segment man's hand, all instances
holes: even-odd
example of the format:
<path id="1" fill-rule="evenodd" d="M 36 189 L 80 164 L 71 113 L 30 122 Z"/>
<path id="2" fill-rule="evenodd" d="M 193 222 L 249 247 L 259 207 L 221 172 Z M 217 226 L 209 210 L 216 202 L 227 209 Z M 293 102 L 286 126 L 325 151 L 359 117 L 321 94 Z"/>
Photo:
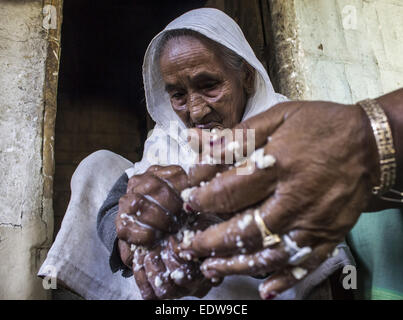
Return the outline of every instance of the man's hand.
<path id="1" fill-rule="evenodd" d="M 327 102 L 287 102 L 276 106 L 265 112 L 238 125 L 235 129 L 255 129 L 256 147 L 264 149 L 264 155 L 272 155 L 275 160 L 274 165 L 253 167 L 249 175 L 240 175 L 238 170 L 251 165 L 251 160 L 240 167 L 234 167 L 213 178 L 206 184 L 193 190 L 190 195 L 188 203 L 195 211 L 234 215 L 231 219 L 197 234 L 189 247 L 182 247 L 193 257 L 207 257 L 202 266 L 203 274 L 209 278 L 235 274 L 259 275 L 269 272 L 275 272 L 260 288 L 262 298 L 272 297 L 294 285 L 297 281 L 322 263 L 353 226 L 368 204 L 371 197 L 371 188 L 379 182 L 379 162 L 376 144 L 368 118 L 360 106 L 344 105 Z M 255 214 L 259 214 L 267 227 L 275 234 L 285 235 L 299 247 L 310 247 L 312 251 L 307 259 L 299 265 L 300 269 L 296 270 L 294 265 L 289 265 L 290 251 L 284 240 L 274 246 L 263 248 L 261 233 L 256 223 Z M 198 177 L 197 167 L 192 170 Z"/>

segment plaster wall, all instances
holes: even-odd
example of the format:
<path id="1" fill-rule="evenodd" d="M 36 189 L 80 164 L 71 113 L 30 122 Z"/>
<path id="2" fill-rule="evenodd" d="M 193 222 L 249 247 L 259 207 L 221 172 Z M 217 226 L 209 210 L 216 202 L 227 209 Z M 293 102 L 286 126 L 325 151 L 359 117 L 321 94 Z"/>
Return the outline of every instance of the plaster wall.
<path id="1" fill-rule="evenodd" d="M 403 0 L 295 0 L 287 1 L 271 0 L 270 4 L 273 21 L 273 33 L 275 41 L 280 87 L 282 92 L 295 99 L 311 99 L 330 100 L 342 103 L 353 103 L 368 97 L 372 98 L 394 90 L 403 86 Z"/>
<path id="2" fill-rule="evenodd" d="M 43 141 L 44 95 L 45 66 L 47 51 L 47 31 L 42 27 L 43 17 L 43 1 L 10 1 L 0 0 L 0 159 L 0 169 L 1 173 L 0 188 L 0 299 L 23 299 L 46 298 L 48 294 L 42 287 L 42 281 L 36 277 L 36 273 L 46 253 L 53 227 L 52 215 L 49 211 L 50 206 L 43 197 L 42 151 Z"/>

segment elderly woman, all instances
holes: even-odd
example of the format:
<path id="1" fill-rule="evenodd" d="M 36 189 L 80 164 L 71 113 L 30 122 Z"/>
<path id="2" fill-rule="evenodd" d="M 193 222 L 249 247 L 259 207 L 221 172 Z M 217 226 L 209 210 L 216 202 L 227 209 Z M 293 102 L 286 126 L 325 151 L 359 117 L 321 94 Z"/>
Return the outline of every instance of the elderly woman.
<path id="1" fill-rule="evenodd" d="M 253 196 L 246 200 L 236 183 L 226 182 L 232 193 L 215 197 L 210 195 L 210 203 L 205 199 L 196 202 L 195 192 L 187 189 L 205 180 L 215 179 L 216 172 L 228 170 L 228 166 L 214 166 L 213 172 L 204 166 L 193 166 L 197 153 L 189 145 L 184 133 L 185 128 L 208 129 L 220 129 L 231 128 L 285 100 L 283 96 L 275 93 L 265 70 L 254 54 L 237 24 L 223 12 L 213 9 L 198 9 L 187 13 L 172 22 L 153 39 L 146 52 L 143 68 L 144 84 L 148 111 L 156 123 L 155 129 L 146 142 L 143 159 L 134 165 L 122 157 L 106 151 L 99 151 L 84 159 L 75 172 L 71 181 L 72 196 L 60 231 L 39 274 L 56 276 L 64 284 L 88 299 L 133 299 L 178 298 L 192 296 L 214 299 L 257 299 L 258 287 L 273 269 L 266 263 L 276 257 L 275 247 L 288 251 L 274 259 L 278 266 L 297 265 L 313 250 L 299 241 L 300 233 L 292 232 L 286 237 L 265 246 L 261 241 L 268 229 L 255 209 L 250 208 L 258 202 Z M 330 298 L 327 279 L 334 271 L 351 262 L 346 245 L 340 244 L 338 254 L 328 255 L 343 238 L 338 235 L 320 252 L 322 265 L 305 278 L 305 269 L 293 268 L 295 278 L 304 278 L 295 286 L 279 295 L 279 299 L 296 298 Z M 249 207 L 250 215 L 243 215 L 244 221 L 237 220 L 237 226 L 226 225 L 229 237 L 219 237 L 203 238 L 204 247 L 200 245 L 200 231 L 207 229 L 212 234 L 215 225 Z M 250 179 L 250 186 L 260 197 L 262 192 L 267 196 L 274 191 L 268 187 L 270 181 L 262 180 L 263 172 L 274 170 L 269 166 L 257 167 L 261 180 Z M 236 244 L 238 254 L 235 259 L 228 257 L 232 243 Z M 192 194 L 185 206 L 180 194 Z M 179 132 L 170 131 L 170 122 L 176 122 Z M 194 234 L 198 235 L 198 245 L 191 241 Z M 219 190 L 220 186 L 212 182 L 210 188 Z M 165 160 L 160 156 L 168 150 L 169 156 Z M 214 270 L 214 264 L 220 265 L 221 271 Z M 263 298 L 274 298 L 264 291 Z M 257 131 L 258 139 L 262 131 Z"/>

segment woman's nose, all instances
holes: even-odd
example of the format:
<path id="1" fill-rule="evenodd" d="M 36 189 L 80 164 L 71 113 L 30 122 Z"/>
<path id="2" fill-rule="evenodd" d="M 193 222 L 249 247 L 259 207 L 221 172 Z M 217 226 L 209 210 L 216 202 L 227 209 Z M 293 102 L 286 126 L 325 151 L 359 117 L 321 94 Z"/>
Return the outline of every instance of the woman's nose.
<path id="1" fill-rule="evenodd" d="M 187 108 L 189 112 L 190 116 L 190 117 L 194 123 L 199 123 L 205 116 L 211 112 L 211 108 L 207 105 L 206 101 L 199 95 L 195 94 L 190 94 L 187 103 Z"/>

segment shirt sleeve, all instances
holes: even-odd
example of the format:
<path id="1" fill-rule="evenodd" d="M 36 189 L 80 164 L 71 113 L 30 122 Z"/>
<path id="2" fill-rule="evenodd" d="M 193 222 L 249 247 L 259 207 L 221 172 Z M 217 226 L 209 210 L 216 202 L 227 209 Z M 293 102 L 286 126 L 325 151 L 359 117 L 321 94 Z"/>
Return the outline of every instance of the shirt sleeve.
<path id="1" fill-rule="evenodd" d="M 118 241 L 115 223 L 115 219 L 118 212 L 119 199 L 126 194 L 128 180 L 128 176 L 125 172 L 115 183 L 104 202 L 99 210 L 97 218 L 97 232 L 100 239 L 110 254 L 109 262 L 112 272 L 116 272 L 122 269 L 122 276 L 127 277 L 132 276 L 132 272 L 121 260 L 118 248 Z"/>

